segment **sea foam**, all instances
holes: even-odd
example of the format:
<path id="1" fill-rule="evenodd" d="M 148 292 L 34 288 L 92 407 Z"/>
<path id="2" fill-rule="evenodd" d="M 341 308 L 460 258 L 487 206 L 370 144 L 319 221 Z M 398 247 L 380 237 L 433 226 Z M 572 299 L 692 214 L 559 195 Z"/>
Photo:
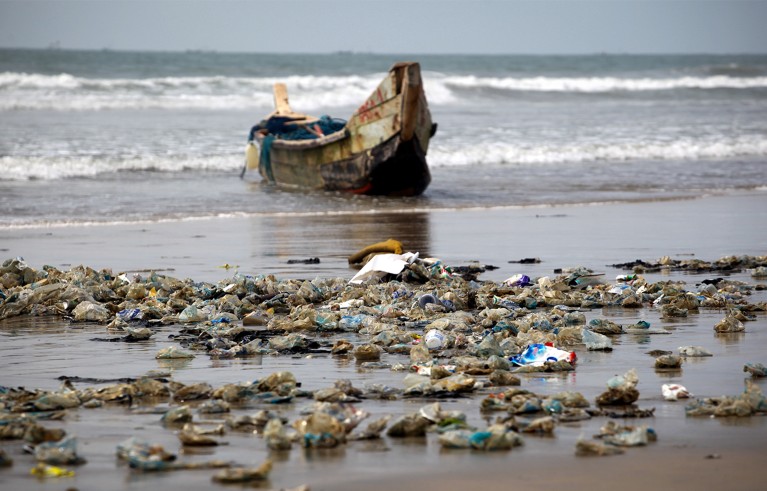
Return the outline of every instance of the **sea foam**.
<path id="1" fill-rule="evenodd" d="M 356 108 L 376 89 L 383 75 L 353 76 L 230 77 L 220 76 L 201 77 L 101 78 L 77 77 L 66 73 L 51 75 L 5 72 L 0 74 L 0 111 L 23 110 L 70 110 L 83 111 L 133 109 L 249 109 L 267 111 L 273 107 L 272 86 L 278 81 L 287 84 L 293 108 L 306 112 L 331 108 Z M 461 76 L 430 73 L 423 75 L 429 104 L 436 105 L 467 102 L 467 93 L 472 99 L 483 96 L 482 90 L 575 93 L 599 93 L 679 90 L 750 89 L 767 88 L 767 76 L 737 77 L 721 75 L 699 77 L 655 78 L 581 77 L 501 77 Z"/>

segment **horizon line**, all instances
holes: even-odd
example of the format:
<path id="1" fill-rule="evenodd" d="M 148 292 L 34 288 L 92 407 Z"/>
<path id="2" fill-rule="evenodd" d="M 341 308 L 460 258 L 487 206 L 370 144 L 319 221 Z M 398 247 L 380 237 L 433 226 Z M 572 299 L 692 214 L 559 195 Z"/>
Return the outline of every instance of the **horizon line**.
<path id="1" fill-rule="evenodd" d="M 67 52 L 113 53 L 194 54 L 251 55 L 304 55 L 317 56 L 340 55 L 354 56 L 359 55 L 390 56 L 412 55 L 425 56 L 766 56 L 767 52 L 711 52 L 707 51 L 685 52 L 613 52 L 605 51 L 583 52 L 543 52 L 539 53 L 523 52 L 392 52 L 361 51 L 351 50 L 337 50 L 310 52 L 294 51 L 277 52 L 273 51 L 235 51 L 197 48 L 175 49 L 161 49 L 93 48 L 84 48 L 62 47 L 53 45 L 45 47 L 0 46 L 0 50 Z"/>

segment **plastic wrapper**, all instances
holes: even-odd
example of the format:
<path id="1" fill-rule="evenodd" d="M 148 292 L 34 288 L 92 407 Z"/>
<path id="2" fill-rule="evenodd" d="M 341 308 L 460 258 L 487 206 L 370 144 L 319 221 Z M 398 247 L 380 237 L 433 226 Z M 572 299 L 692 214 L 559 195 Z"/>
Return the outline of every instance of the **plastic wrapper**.
<path id="1" fill-rule="evenodd" d="M 760 363 L 746 363 L 743 368 L 743 371 L 748 373 L 752 375 L 752 377 L 756 378 L 767 377 L 767 367 Z"/>
<path id="2" fill-rule="evenodd" d="M 86 460 L 77 454 L 77 440 L 73 437 L 68 437 L 58 442 L 45 442 L 38 444 L 35 448 L 35 458 L 40 462 L 51 465 L 63 465 L 82 464 Z"/>
<path id="3" fill-rule="evenodd" d="M 256 481 L 262 481 L 267 479 L 272 467 L 272 461 L 268 459 L 258 467 L 235 467 L 221 470 L 214 474 L 212 478 L 213 482 L 226 483 L 246 483 Z"/>
<path id="4" fill-rule="evenodd" d="M 576 443 L 576 450 L 575 452 L 577 456 L 604 456 L 615 455 L 624 453 L 624 449 L 611 445 L 607 445 L 603 443 L 579 439 Z"/>
<path id="5" fill-rule="evenodd" d="M 679 355 L 686 357 L 709 357 L 714 355 L 711 352 L 704 348 L 699 346 L 682 346 L 678 348 Z"/>
<path id="6" fill-rule="evenodd" d="M 269 449 L 274 450 L 288 450 L 290 449 L 295 438 L 294 434 L 291 431 L 292 429 L 284 425 L 279 418 L 273 418 L 268 420 L 264 428 L 263 436 Z"/>
<path id="7" fill-rule="evenodd" d="M 521 354 L 512 356 L 510 360 L 514 365 L 523 366 L 529 365 L 536 366 L 543 366 L 544 362 L 551 361 L 566 361 L 571 364 L 576 361 L 576 353 L 554 348 L 550 343 L 544 344 L 529 344 Z"/>
<path id="8" fill-rule="evenodd" d="M 372 257 L 365 265 L 349 282 L 353 284 L 360 284 L 368 282 L 379 281 L 385 274 L 399 274 L 409 264 L 413 263 L 418 257 L 418 253 L 412 253 L 408 252 L 403 254 L 379 254 Z"/>
<path id="9" fill-rule="evenodd" d="M 156 359 L 190 359 L 196 357 L 193 353 L 183 350 L 175 346 L 171 346 L 162 349 L 157 352 L 155 356 Z"/>
<path id="10" fill-rule="evenodd" d="M 665 400 L 673 401 L 684 398 L 692 397 L 690 393 L 684 386 L 677 384 L 663 384 L 661 388 L 662 394 Z"/>
<path id="11" fill-rule="evenodd" d="M 581 332 L 583 341 L 589 351 L 612 351 L 612 341 L 605 335 L 584 328 Z"/>
<path id="12" fill-rule="evenodd" d="M 73 309 L 72 314 L 75 321 L 107 322 L 111 316 L 111 314 L 103 305 L 89 301 L 85 301 L 80 303 Z"/>
<path id="13" fill-rule="evenodd" d="M 608 389 L 597 397 L 596 401 L 598 405 L 626 405 L 634 403 L 639 397 L 639 393 L 636 387 L 638 383 L 638 377 L 635 369 L 632 368 L 623 375 L 618 375 L 613 377 L 608 380 L 607 385 Z"/>

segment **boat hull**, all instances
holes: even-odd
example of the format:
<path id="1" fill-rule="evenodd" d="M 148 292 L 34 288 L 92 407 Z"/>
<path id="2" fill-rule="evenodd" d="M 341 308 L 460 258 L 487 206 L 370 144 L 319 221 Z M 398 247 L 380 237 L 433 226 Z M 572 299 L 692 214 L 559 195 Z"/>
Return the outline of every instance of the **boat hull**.
<path id="1" fill-rule="evenodd" d="M 416 63 L 400 63 L 393 66 L 388 75 L 368 99 L 357 110 L 342 130 L 313 139 L 289 140 L 278 137 L 269 138 L 269 134 L 255 134 L 254 139 L 260 146 L 259 172 L 265 180 L 285 188 L 319 189 L 365 194 L 411 196 L 422 194 L 432 180 L 426 160 L 429 142 L 437 126 L 431 120 L 420 76 L 420 66 Z"/>

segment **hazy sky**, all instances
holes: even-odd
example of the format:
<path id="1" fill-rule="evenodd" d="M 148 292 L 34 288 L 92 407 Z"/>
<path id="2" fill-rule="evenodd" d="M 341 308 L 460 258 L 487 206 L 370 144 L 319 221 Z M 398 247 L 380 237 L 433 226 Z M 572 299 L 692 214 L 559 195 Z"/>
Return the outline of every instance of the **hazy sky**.
<path id="1" fill-rule="evenodd" d="M 0 0 L 0 47 L 44 48 L 55 44 L 65 49 L 168 50 L 194 49 L 251 52 L 330 52 L 344 50 L 384 53 L 720 53 L 767 53 L 767 0 L 387 0 L 216 0 Z"/>

